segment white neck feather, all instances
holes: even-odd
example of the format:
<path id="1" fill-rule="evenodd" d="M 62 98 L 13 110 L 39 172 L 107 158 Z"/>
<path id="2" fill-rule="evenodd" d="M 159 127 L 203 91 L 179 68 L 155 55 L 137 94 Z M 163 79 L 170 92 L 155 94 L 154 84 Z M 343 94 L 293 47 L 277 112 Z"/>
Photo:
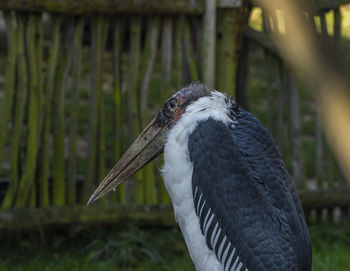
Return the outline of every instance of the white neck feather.
<path id="1" fill-rule="evenodd" d="M 200 229 L 199 220 L 195 212 L 193 200 L 192 187 L 192 178 L 193 166 L 190 160 L 188 150 L 188 142 L 189 136 L 197 126 L 198 122 L 206 120 L 210 118 L 233 125 L 232 121 L 229 117 L 229 107 L 231 100 L 223 94 L 214 90 L 211 96 L 206 96 L 199 99 L 188 106 L 181 118 L 169 132 L 164 151 L 164 165 L 162 170 L 162 174 L 166 188 L 170 196 L 174 208 L 175 218 L 180 227 L 191 256 L 197 270 L 207 271 L 223 270 L 223 268 L 216 258 L 214 253 L 207 247 L 205 238 Z"/>

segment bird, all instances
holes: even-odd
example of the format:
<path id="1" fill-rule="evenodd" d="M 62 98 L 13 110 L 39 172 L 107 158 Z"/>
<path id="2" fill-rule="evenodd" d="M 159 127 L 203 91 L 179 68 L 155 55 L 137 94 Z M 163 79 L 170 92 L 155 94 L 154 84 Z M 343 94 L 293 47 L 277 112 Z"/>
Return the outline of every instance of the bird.
<path id="1" fill-rule="evenodd" d="M 312 263 L 312 249 L 310 236 L 302 206 L 292 179 L 287 170 L 277 145 L 270 133 L 256 117 L 241 107 L 228 95 L 212 89 L 202 83 L 191 83 L 177 92 L 167 100 L 160 111 L 134 142 L 97 188 L 88 201 L 88 205 L 105 195 L 149 162 L 164 152 L 164 162 L 161 173 L 172 203 L 175 217 L 183 236 L 196 270 L 203 271 L 236 270 L 295 270 L 310 271 Z"/>

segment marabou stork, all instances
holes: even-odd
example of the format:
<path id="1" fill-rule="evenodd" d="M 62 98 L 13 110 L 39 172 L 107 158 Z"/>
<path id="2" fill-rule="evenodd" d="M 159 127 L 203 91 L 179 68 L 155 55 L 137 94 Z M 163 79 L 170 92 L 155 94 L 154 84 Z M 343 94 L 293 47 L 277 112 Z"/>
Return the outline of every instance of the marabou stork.
<path id="1" fill-rule="evenodd" d="M 192 84 L 179 91 L 166 101 L 162 109 L 140 135 L 120 160 L 109 173 L 91 197 L 88 204 L 103 196 L 164 151 L 164 165 L 161 172 L 173 205 L 176 220 L 180 227 L 191 257 L 197 270 L 205 271 L 228 270 L 311 270 L 312 253 L 310 237 L 301 205 L 295 187 L 283 161 L 277 146 L 267 129 L 251 114 L 240 107 L 227 95 L 211 90 L 203 84 Z"/>

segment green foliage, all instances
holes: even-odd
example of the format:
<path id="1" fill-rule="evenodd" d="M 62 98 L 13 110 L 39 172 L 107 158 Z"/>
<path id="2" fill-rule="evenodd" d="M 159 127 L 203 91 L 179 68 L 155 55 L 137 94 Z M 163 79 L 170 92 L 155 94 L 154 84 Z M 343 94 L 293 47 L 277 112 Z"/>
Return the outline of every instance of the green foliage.
<path id="1" fill-rule="evenodd" d="M 28 235 L 3 235 L 0 245 L 0 271 L 10 270 L 19 271 L 43 270 L 47 271 L 70 270 L 74 271 L 119 270 L 127 270 L 131 271 L 142 270 L 148 271 L 189 270 L 195 270 L 180 232 L 177 228 L 151 228 L 145 229 L 130 225 L 124 228 L 98 228 L 78 231 L 78 233 L 74 233 L 74 227 L 63 232 L 52 232 L 32 233 Z M 309 226 L 313 245 L 313 271 L 335 271 L 350 270 L 350 224 L 350 220 L 340 223 L 327 223 Z"/>
<path id="2" fill-rule="evenodd" d="M 313 264 L 313 270 L 332 271 L 337 271 L 350 270 L 350 222 L 348 221 L 346 222 L 338 223 L 334 224 L 328 223 L 317 225 L 313 225 L 310 229 L 313 246 L 314 255 Z"/>
<path id="3" fill-rule="evenodd" d="M 181 235 L 178 229 L 149 229 L 145 230 L 131 225 L 127 228 L 85 230 L 73 236 L 68 236 L 64 233 L 47 233 L 46 239 L 40 240 L 35 234 L 31 236 L 23 238 L 18 238 L 10 243 L 10 246 L 0 246 L 0 253 L 4 256 L 0 262 L 0 271 L 5 270 L 45 270 L 49 271 L 62 270 L 82 270 L 86 271 L 95 270 L 144 270 L 194 270 L 194 268 L 182 239 Z"/>

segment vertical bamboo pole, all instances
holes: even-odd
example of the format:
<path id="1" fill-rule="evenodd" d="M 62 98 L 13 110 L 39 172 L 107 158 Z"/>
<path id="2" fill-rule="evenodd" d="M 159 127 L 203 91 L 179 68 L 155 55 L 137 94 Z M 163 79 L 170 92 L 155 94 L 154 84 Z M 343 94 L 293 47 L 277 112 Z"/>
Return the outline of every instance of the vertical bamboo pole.
<path id="1" fill-rule="evenodd" d="M 246 98 L 246 94 L 248 83 L 248 76 L 249 70 L 248 72 L 249 52 L 249 41 L 244 36 L 243 39 L 240 51 L 237 62 L 236 78 L 235 87 L 235 94 L 236 102 L 243 107 L 243 108 L 248 109 L 248 102 Z M 265 54 L 265 59 L 266 57 L 269 64 L 274 60 L 271 60 L 272 56 Z M 271 99 L 273 95 L 269 94 L 269 98 Z M 271 129 L 272 125 L 270 125 L 270 130 Z M 268 66 L 271 67 L 271 65 Z"/>
<path id="2" fill-rule="evenodd" d="M 334 21 L 333 30 L 333 39 L 334 53 L 337 60 L 339 60 L 340 55 L 341 43 L 341 21 L 342 17 L 341 15 L 340 8 L 338 7 L 333 10 Z M 336 167 L 338 175 L 339 183 L 339 185 L 343 185 L 342 184 L 346 185 L 346 181 L 334 157 L 332 155 L 334 163 L 334 167 Z M 346 215 L 348 212 L 348 208 L 346 207 L 341 208 L 341 210 L 342 214 Z"/>
<path id="3" fill-rule="evenodd" d="M 138 86 L 139 78 L 140 61 L 141 41 L 141 17 L 133 15 L 130 28 L 130 42 L 131 46 L 129 56 L 129 65 L 128 76 L 127 91 L 130 96 L 130 112 L 131 120 L 133 120 L 131 125 L 132 129 L 132 138 L 136 138 L 140 131 L 141 127 L 140 113 L 139 102 L 139 90 Z M 143 179 L 144 173 L 143 169 L 134 175 L 134 202 L 141 205 L 144 201 L 143 193 L 144 187 Z"/>
<path id="4" fill-rule="evenodd" d="M 149 18 L 147 28 L 145 48 L 143 54 L 143 59 L 141 73 L 141 77 L 142 79 L 140 95 L 141 95 L 140 104 L 140 109 L 142 113 L 142 126 L 145 127 L 149 121 L 150 115 L 148 105 L 148 99 L 149 87 L 151 76 L 153 69 L 156 57 L 158 41 L 159 31 L 160 17 Z M 157 199 L 156 190 L 156 186 L 154 172 L 154 163 L 150 162 L 144 169 L 145 185 L 144 193 L 145 203 L 156 203 Z"/>
<path id="5" fill-rule="evenodd" d="M 2 204 L 2 209 L 7 209 L 11 207 L 14 201 L 16 194 L 18 186 L 19 174 L 19 157 L 20 141 L 22 133 L 23 128 L 23 124 L 24 110 L 27 94 L 27 66 L 24 48 L 24 35 L 25 37 L 24 25 L 27 17 L 23 14 L 17 14 L 17 35 L 16 39 L 17 45 L 17 78 L 18 78 L 17 82 L 15 108 L 15 114 L 13 126 L 13 132 L 11 144 L 11 177 L 10 181 L 9 186 Z"/>
<path id="6" fill-rule="evenodd" d="M 87 171 L 86 180 L 84 186 L 82 199 L 82 203 L 84 203 L 88 200 L 89 196 L 93 191 L 94 187 L 94 182 L 96 178 L 96 151 L 98 117 L 98 104 L 97 100 L 98 96 L 98 86 L 97 79 L 99 76 L 98 72 L 100 71 L 99 66 L 101 63 L 97 62 L 101 59 L 101 56 L 98 56 L 97 45 L 97 25 L 99 20 L 102 20 L 94 17 L 91 23 L 91 69 L 91 80 L 90 103 L 88 143 Z"/>
<path id="7" fill-rule="evenodd" d="M 341 18 L 342 20 L 340 9 L 339 7 L 333 10 L 334 20 L 333 32 L 334 44 L 334 51 L 337 58 L 339 58 L 341 41 Z"/>
<path id="8" fill-rule="evenodd" d="M 148 97 L 149 87 L 150 81 L 156 58 L 159 35 L 160 18 L 158 17 L 149 18 L 147 28 L 145 48 L 143 54 L 143 59 L 141 73 L 142 82 L 141 85 L 141 93 L 140 91 L 141 96 L 140 107 L 142 112 L 142 121 L 143 125 L 147 124 L 149 120 L 148 103 Z"/>
<path id="9" fill-rule="evenodd" d="M 52 36 L 51 43 L 49 51 L 49 56 L 47 72 L 47 76 L 45 86 L 45 94 L 44 109 L 43 113 L 44 117 L 43 124 L 42 140 L 41 157 L 41 166 L 39 176 L 39 201 L 41 207 L 45 207 L 49 206 L 50 202 L 49 193 L 49 183 L 50 161 L 50 146 L 49 141 L 51 126 L 52 98 L 54 91 L 56 74 L 59 51 L 60 37 L 61 15 L 53 15 L 52 20 L 53 20 L 52 31 Z"/>
<path id="10" fill-rule="evenodd" d="M 322 133 L 321 120 L 321 116 L 319 110 L 319 108 L 317 108 L 316 115 L 316 154 L 315 161 L 316 165 L 315 166 L 316 170 L 317 186 L 320 189 L 322 189 L 324 185 L 323 162 L 323 140 Z"/>
<path id="11" fill-rule="evenodd" d="M 335 187 L 338 180 L 338 172 L 337 163 L 333 152 L 331 148 L 327 144 L 327 150 L 326 148 L 327 154 L 327 162 L 326 160 L 328 173 L 327 177 L 328 183 L 328 188 L 333 188 Z"/>
<path id="12" fill-rule="evenodd" d="M 328 32 L 326 22 L 325 14 L 323 13 L 322 13 L 318 16 L 320 17 L 320 21 L 321 33 L 324 37 L 328 37 Z"/>
<path id="13" fill-rule="evenodd" d="M 321 118 L 320 113 L 318 108 L 317 107 L 316 116 L 316 162 L 316 167 L 315 165 L 316 170 L 317 186 L 320 189 L 324 187 L 323 176 L 323 140 L 322 135 Z M 321 29 L 321 33 L 326 39 L 328 36 L 328 32 L 326 22 L 325 15 L 323 12 L 322 14 L 320 14 Z M 316 32 L 316 27 L 315 30 Z"/>
<path id="14" fill-rule="evenodd" d="M 203 82 L 207 84 L 211 88 L 215 88 L 215 70 L 216 64 L 215 60 L 216 36 L 216 1 L 212 0 L 205 0 L 206 5 L 205 6 L 205 12 L 203 18 L 203 38 L 204 36 L 203 43 L 203 55 L 202 57 L 203 61 L 202 78 Z"/>
<path id="15" fill-rule="evenodd" d="M 59 83 L 57 86 L 55 99 L 56 105 L 55 109 L 56 113 L 53 132 L 54 136 L 53 147 L 53 161 L 54 165 L 53 170 L 53 204 L 56 206 L 62 206 L 66 204 L 66 193 L 65 170 L 65 99 L 68 80 L 73 60 L 73 19 L 69 17 L 65 35 L 66 43 L 65 50 L 66 52 L 65 61 L 63 61 L 56 79 Z"/>
<path id="16" fill-rule="evenodd" d="M 52 127 L 53 149 L 52 159 L 53 163 L 52 176 L 52 204 L 55 206 L 60 206 L 64 205 L 65 201 L 64 195 L 65 191 L 64 176 L 64 154 L 65 150 L 64 141 L 64 108 L 61 102 L 62 92 L 62 85 L 65 71 L 67 64 L 67 56 L 63 55 L 60 62 L 58 66 L 57 72 L 55 80 L 55 84 L 53 96 L 53 112 Z M 66 55 L 66 52 L 62 53 Z"/>
<path id="17" fill-rule="evenodd" d="M 171 80 L 170 82 L 171 77 L 172 67 L 172 62 L 173 32 L 173 25 L 172 18 L 168 16 L 163 18 L 162 42 L 162 73 L 163 79 L 162 84 L 163 92 L 162 100 L 166 99 L 168 95 L 168 89 L 169 91 Z"/>
<path id="18" fill-rule="evenodd" d="M 217 33 L 216 46 L 216 88 L 229 94 L 233 96 L 234 93 L 237 62 L 235 52 L 238 48 L 237 32 L 238 26 L 239 21 L 237 19 L 238 13 L 238 9 L 232 9 L 226 8 L 218 11 Z"/>
<path id="19" fill-rule="evenodd" d="M 3 149 L 5 144 L 8 128 L 8 123 L 12 107 L 15 90 L 15 82 L 16 60 L 16 44 L 17 46 L 16 37 L 16 31 L 14 18 L 11 12 L 5 12 L 4 16 L 7 27 L 6 26 L 7 36 L 8 50 L 6 67 L 5 82 L 4 91 L 4 95 L 1 106 L 0 113 L 0 166 L 2 161 Z"/>
<path id="20" fill-rule="evenodd" d="M 86 180 L 83 191 L 82 199 L 84 203 L 87 201 L 95 186 L 97 179 L 102 172 L 104 165 L 103 149 L 104 148 L 103 137 L 103 133 L 101 136 L 101 123 L 103 110 L 101 107 L 103 97 L 102 86 L 102 61 L 104 45 L 104 27 L 107 25 L 105 19 L 102 15 L 93 18 L 92 25 L 92 34 L 91 38 L 92 43 L 91 48 L 91 83 L 90 102 L 89 135 L 88 164 Z"/>
<path id="21" fill-rule="evenodd" d="M 69 147 L 69 157 L 67 169 L 68 173 L 67 196 L 69 205 L 74 205 L 76 202 L 76 183 L 77 175 L 76 177 L 77 149 L 78 129 L 79 121 L 78 123 L 79 115 L 79 85 L 81 73 L 82 51 L 83 33 L 85 22 L 85 18 L 79 17 L 76 21 L 74 33 L 73 48 L 73 73 L 72 92 L 70 113 L 70 124 Z"/>
<path id="22" fill-rule="evenodd" d="M 97 140 L 98 138 L 97 147 L 98 147 L 97 154 L 97 179 L 101 179 L 105 177 L 106 174 L 105 155 L 106 148 L 105 143 L 105 131 L 104 118 L 105 120 L 104 111 L 104 96 L 102 87 L 103 79 L 103 56 L 108 29 L 108 21 L 101 17 L 101 21 L 98 25 L 98 34 L 97 32 L 98 40 L 98 44 L 97 48 L 98 54 L 97 54 L 101 59 L 97 61 L 101 63 L 99 67 L 100 71 L 99 72 L 99 78 L 97 78 L 98 88 L 99 89 L 98 96 L 98 135 Z"/>
<path id="23" fill-rule="evenodd" d="M 122 113 L 122 100 L 123 98 L 121 88 L 121 63 L 122 65 L 121 57 L 122 33 L 122 22 L 120 18 L 118 18 L 114 21 L 113 30 L 113 68 L 114 100 L 115 122 L 115 153 L 114 157 L 116 162 L 121 158 L 122 154 L 122 127 L 123 120 Z M 126 186 L 123 182 L 118 188 L 118 196 L 119 202 L 124 204 L 127 202 L 126 191 Z"/>
<path id="24" fill-rule="evenodd" d="M 37 73 L 38 79 L 37 77 L 38 87 L 38 124 L 38 152 L 40 149 L 40 142 L 39 138 L 41 134 L 43 121 L 43 106 L 44 102 L 43 91 L 44 88 L 43 83 L 43 25 L 42 14 L 37 14 L 35 24 L 35 43 L 36 57 Z M 37 190 L 38 184 L 37 179 L 35 173 L 34 181 L 31 189 L 28 207 L 32 208 L 36 207 L 37 203 Z M 37 166 L 36 173 L 38 172 L 38 168 L 40 168 L 41 158 L 38 154 L 37 159 Z"/>
<path id="25" fill-rule="evenodd" d="M 302 151 L 300 129 L 300 125 L 299 98 L 297 82 L 295 77 L 288 71 L 287 79 L 288 87 L 290 95 L 290 108 L 291 128 L 292 152 L 292 175 L 294 180 L 297 187 L 303 187 L 305 184 L 303 179 L 302 162 Z"/>
<path id="26" fill-rule="evenodd" d="M 285 119 L 286 95 L 285 91 L 286 85 L 286 69 L 282 61 L 280 59 L 278 67 L 280 80 L 281 84 L 280 85 L 277 89 L 277 123 L 276 132 L 277 141 L 281 150 L 283 156 L 286 152 L 286 136 Z"/>
<path id="27" fill-rule="evenodd" d="M 171 17 L 163 17 L 163 24 L 161 36 L 162 63 L 162 84 L 163 94 L 161 98 L 163 100 L 167 99 L 171 83 L 172 65 L 173 36 L 173 23 Z M 175 74 L 175 80 L 183 81 L 183 51 L 182 53 L 183 48 L 182 44 L 183 36 L 182 29 L 183 31 L 184 20 L 183 15 L 177 23 L 176 37 L 175 44 L 176 56 L 175 63 L 176 67 Z M 160 201 L 163 203 L 170 201 L 169 197 L 162 180 L 160 180 L 159 191 L 160 189 Z M 182 82 L 175 82 L 179 89 L 181 88 Z M 159 159 L 157 163 L 161 163 Z"/>
<path id="28" fill-rule="evenodd" d="M 188 19 L 185 20 L 184 29 L 184 46 L 185 48 L 186 58 L 188 62 L 188 66 L 189 70 L 190 80 L 195 82 L 199 80 L 198 69 L 197 71 L 196 60 L 193 52 L 192 43 L 192 39 L 191 41 L 192 36 Z"/>
<path id="29" fill-rule="evenodd" d="M 195 39 L 196 43 L 195 48 L 196 62 L 197 68 L 199 75 L 199 80 L 201 80 L 202 82 L 203 68 L 202 70 L 203 58 L 203 48 L 202 44 L 203 38 L 203 28 L 202 19 L 200 18 L 193 18 L 192 21 L 194 26 L 195 32 Z"/>
<path id="30" fill-rule="evenodd" d="M 43 33 L 43 21 L 42 14 L 38 14 L 36 18 L 36 32 L 35 36 L 36 40 L 36 50 L 38 77 L 38 90 L 39 96 L 38 100 L 39 104 L 39 134 L 41 134 L 43 123 L 44 115 L 43 117 L 44 102 L 45 98 L 44 97 L 44 93 L 43 72 L 43 38 L 44 40 Z"/>
<path id="31" fill-rule="evenodd" d="M 36 26 L 36 15 L 30 14 L 28 22 L 27 29 L 28 64 L 29 72 L 29 105 L 28 128 L 28 138 L 27 145 L 26 164 L 25 171 L 21 178 L 15 205 L 17 207 L 25 207 L 28 201 L 32 186 L 33 187 L 37 161 L 39 117 L 39 103 L 38 96 L 39 98 L 38 74 L 37 67 L 38 69 L 37 61 L 35 40 Z"/>
<path id="32" fill-rule="evenodd" d="M 338 173 L 338 169 L 337 164 L 333 153 L 329 148 L 329 156 L 328 154 L 329 162 L 329 166 L 328 166 L 330 174 L 328 180 L 328 184 L 330 188 L 333 188 L 337 183 L 339 177 Z M 318 17 L 320 17 L 321 29 L 321 33 L 323 37 L 328 38 L 328 34 L 327 25 L 324 12 Z M 332 209 L 328 209 L 328 216 L 331 212 L 332 214 Z M 341 33 L 334 33 L 334 37 L 335 39 L 335 35 L 339 35 Z M 339 22 L 334 21 L 335 26 Z"/>
<path id="33" fill-rule="evenodd" d="M 184 17 L 183 15 L 177 18 L 176 17 L 175 26 L 175 42 L 174 40 L 175 48 L 174 70 L 173 75 L 174 73 L 173 81 L 174 79 L 174 85 L 178 91 L 183 85 L 183 45 L 184 21 Z"/>
<path id="34" fill-rule="evenodd" d="M 270 107 L 270 110 L 268 110 L 269 124 L 269 128 L 272 134 L 277 138 L 277 142 L 281 149 L 282 153 L 285 153 L 285 135 L 284 131 L 285 127 L 284 122 L 284 104 L 285 97 L 284 93 L 286 80 L 285 79 L 286 75 L 285 68 L 281 59 L 271 54 L 268 50 L 264 50 L 265 76 L 266 80 L 270 81 L 276 80 L 276 87 L 269 86 L 268 93 L 268 107 Z M 265 33 L 269 35 L 272 34 L 273 27 L 276 27 L 276 16 L 269 17 L 266 12 L 262 14 L 263 28 Z M 247 61 L 247 57 L 245 57 L 243 52 L 247 51 L 246 45 L 243 44 L 239 55 L 240 61 L 244 62 Z M 235 91 L 241 91 L 238 86 L 237 86 Z M 237 101 L 240 99 L 237 94 Z M 240 78 L 237 78 L 237 81 L 240 81 Z M 276 76 L 276 71 L 277 73 L 277 79 Z M 239 62 L 239 67 L 241 64 Z"/>

